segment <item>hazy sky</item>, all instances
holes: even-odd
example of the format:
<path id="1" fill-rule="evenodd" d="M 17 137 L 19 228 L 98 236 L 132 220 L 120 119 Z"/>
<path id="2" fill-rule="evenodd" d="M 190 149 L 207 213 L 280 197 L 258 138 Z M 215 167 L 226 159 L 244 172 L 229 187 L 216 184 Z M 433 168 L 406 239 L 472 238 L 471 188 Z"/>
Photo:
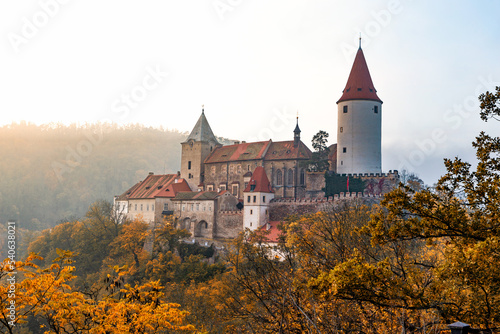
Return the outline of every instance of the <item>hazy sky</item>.
<path id="1" fill-rule="evenodd" d="M 202 103 L 215 135 L 242 140 L 291 140 L 296 115 L 299 111 L 302 140 L 307 144 L 318 130 L 330 132 L 330 143 L 336 143 L 337 102 L 346 83 L 361 33 L 364 53 L 379 97 L 383 100 L 383 171 L 405 168 L 416 172 L 428 183 L 434 183 L 444 170 L 441 158 L 459 156 L 471 162 L 475 157 L 470 144 L 481 129 L 498 136 L 500 124 L 484 124 L 478 117 L 477 95 L 500 84 L 500 1 L 434 1 L 386 0 L 382 1 L 208 0 L 198 1 L 60 0 L 24 1 L 0 2 L 0 90 L 0 125 L 24 120 L 38 124 L 109 121 L 120 123 L 140 123 L 151 126 L 190 131 L 199 117 Z"/>

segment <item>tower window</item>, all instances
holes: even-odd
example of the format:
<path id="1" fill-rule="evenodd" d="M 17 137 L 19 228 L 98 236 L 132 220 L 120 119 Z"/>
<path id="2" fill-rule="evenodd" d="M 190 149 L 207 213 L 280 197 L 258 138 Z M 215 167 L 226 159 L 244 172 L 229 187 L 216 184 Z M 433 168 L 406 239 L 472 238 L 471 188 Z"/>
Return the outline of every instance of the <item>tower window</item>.
<path id="1" fill-rule="evenodd" d="M 253 201 L 255 204 L 256 200 L 256 196 L 253 196 Z"/>
<path id="2" fill-rule="evenodd" d="M 343 153 L 346 153 L 347 150 L 346 147 L 343 147 Z"/>
<path id="3" fill-rule="evenodd" d="M 343 133 L 343 127 L 340 127 L 340 133 Z"/>
<path id="4" fill-rule="evenodd" d="M 191 161 L 188 161 L 188 170 L 192 169 L 191 168 Z"/>
<path id="5" fill-rule="evenodd" d="M 253 210 L 250 210 L 250 214 L 253 214 Z"/>
<path id="6" fill-rule="evenodd" d="M 374 106 L 374 113 L 378 113 L 378 106 Z"/>
<path id="7" fill-rule="evenodd" d="M 343 113 L 347 113 L 348 111 L 348 106 L 343 106 Z"/>
<path id="8" fill-rule="evenodd" d="M 343 165 L 343 161 L 341 161 L 341 165 Z"/>
<path id="9" fill-rule="evenodd" d="M 265 204 L 266 200 L 266 196 L 263 196 L 263 201 Z"/>

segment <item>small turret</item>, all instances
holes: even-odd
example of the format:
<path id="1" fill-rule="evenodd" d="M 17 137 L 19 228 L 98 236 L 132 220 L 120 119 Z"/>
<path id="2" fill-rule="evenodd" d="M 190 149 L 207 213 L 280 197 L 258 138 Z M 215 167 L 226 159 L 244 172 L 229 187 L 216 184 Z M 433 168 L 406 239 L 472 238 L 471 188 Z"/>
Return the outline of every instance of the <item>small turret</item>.
<path id="1" fill-rule="evenodd" d="M 298 147 L 298 146 L 300 142 L 300 135 L 301 131 L 298 124 L 298 115 L 297 117 L 297 121 L 296 126 L 294 130 L 294 147 Z"/>

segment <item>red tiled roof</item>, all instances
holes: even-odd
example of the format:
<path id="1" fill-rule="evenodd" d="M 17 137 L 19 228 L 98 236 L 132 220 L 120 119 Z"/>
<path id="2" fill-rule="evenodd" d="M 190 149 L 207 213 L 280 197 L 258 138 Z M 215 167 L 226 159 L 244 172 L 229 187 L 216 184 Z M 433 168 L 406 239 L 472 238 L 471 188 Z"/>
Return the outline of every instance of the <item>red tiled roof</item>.
<path id="1" fill-rule="evenodd" d="M 141 182 L 138 182 L 133 186 L 122 194 L 120 196 L 116 197 L 116 201 L 121 201 L 128 200 L 129 196 L 141 185 Z"/>
<path id="2" fill-rule="evenodd" d="M 278 242 L 279 238 L 282 233 L 282 231 L 278 229 L 278 225 L 282 222 L 278 221 L 270 221 L 268 222 L 269 226 L 266 224 L 259 228 L 263 231 L 269 231 L 269 233 L 267 236 L 267 240 L 270 242 Z"/>
<path id="3" fill-rule="evenodd" d="M 245 187 L 244 192 L 264 192 L 269 193 L 273 192 L 269 180 L 263 167 L 259 166 L 255 168 L 255 169 L 252 177 L 246 188 Z M 251 189 L 255 184 L 255 187 L 252 191 Z"/>
<path id="4" fill-rule="evenodd" d="M 299 159 L 310 159 L 312 155 L 311 151 L 305 145 L 301 140 L 298 146 L 294 148 L 294 141 L 283 141 L 281 142 L 272 142 L 264 158 L 266 160 L 276 160 Z"/>
<path id="5" fill-rule="evenodd" d="M 134 189 L 128 197 L 130 199 L 152 199 L 156 197 L 171 197 L 169 191 L 174 192 L 174 196 L 177 191 L 181 191 L 181 189 L 184 189 L 187 184 L 184 179 L 178 179 L 178 174 L 173 174 L 159 175 L 149 174 L 139 185 L 139 186 Z M 177 181 L 178 186 L 175 185 L 175 179 L 183 181 Z M 188 185 L 188 189 L 190 190 Z"/>
<path id="6" fill-rule="evenodd" d="M 205 160 L 205 163 L 214 163 L 219 162 L 238 161 L 251 160 L 262 159 L 267 151 L 268 148 L 272 141 L 265 141 L 263 142 L 243 143 L 239 144 L 223 146 L 215 148 L 211 153 Z"/>
<path id="7" fill-rule="evenodd" d="M 191 190 L 187 182 L 183 179 L 178 179 L 177 184 L 175 181 L 167 186 L 162 188 L 161 191 L 154 197 L 160 197 L 171 198 L 175 197 L 178 192 L 184 192 L 191 191 Z"/>
<path id="8" fill-rule="evenodd" d="M 368 68 L 362 49 L 359 48 L 354 61 L 349 77 L 342 96 L 336 103 L 349 100 L 370 100 L 382 102 L 376 93 Z"/>

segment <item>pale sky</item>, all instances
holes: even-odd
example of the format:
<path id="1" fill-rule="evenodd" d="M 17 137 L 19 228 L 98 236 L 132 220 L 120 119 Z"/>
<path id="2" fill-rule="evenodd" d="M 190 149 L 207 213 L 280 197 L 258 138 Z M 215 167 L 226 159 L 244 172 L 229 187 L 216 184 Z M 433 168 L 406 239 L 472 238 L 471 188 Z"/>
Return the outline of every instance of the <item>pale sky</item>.
<path id="1" fill-rule="evenodd" d="M 31 1 L 25 0 L 0 2 L 0 97 L 0 126 L 23 120 L 38 124 L 110 121 L 120 123 L 139 123 L 149 126 L 191 131 L 204 105 L 206 115 L 216 135 L 239 140 L 291 140 L 297 111 L 303 140 L 309 147 L 312 136 L 321 129 L 330 133 L 330 143 L 336 143 L 337 105 L 349 73 L 361 33 L 363 50 L 379 97 L 383 100 L 383 171 L 405 168 L 415 172 L 431 185 L 444 171 L 442 158 L 458 156 L 473 162 L 474 152 L 470 144 L 481 129 L 498 136 L 500 124 L 480 122 L 477 95 L 500 84 L 500 1 L 421 1 L 401 0 L 367 1 L 225 0 L 182 1 L 151 0 L 143 1 L 117 0 L 51 0 Z"/>

